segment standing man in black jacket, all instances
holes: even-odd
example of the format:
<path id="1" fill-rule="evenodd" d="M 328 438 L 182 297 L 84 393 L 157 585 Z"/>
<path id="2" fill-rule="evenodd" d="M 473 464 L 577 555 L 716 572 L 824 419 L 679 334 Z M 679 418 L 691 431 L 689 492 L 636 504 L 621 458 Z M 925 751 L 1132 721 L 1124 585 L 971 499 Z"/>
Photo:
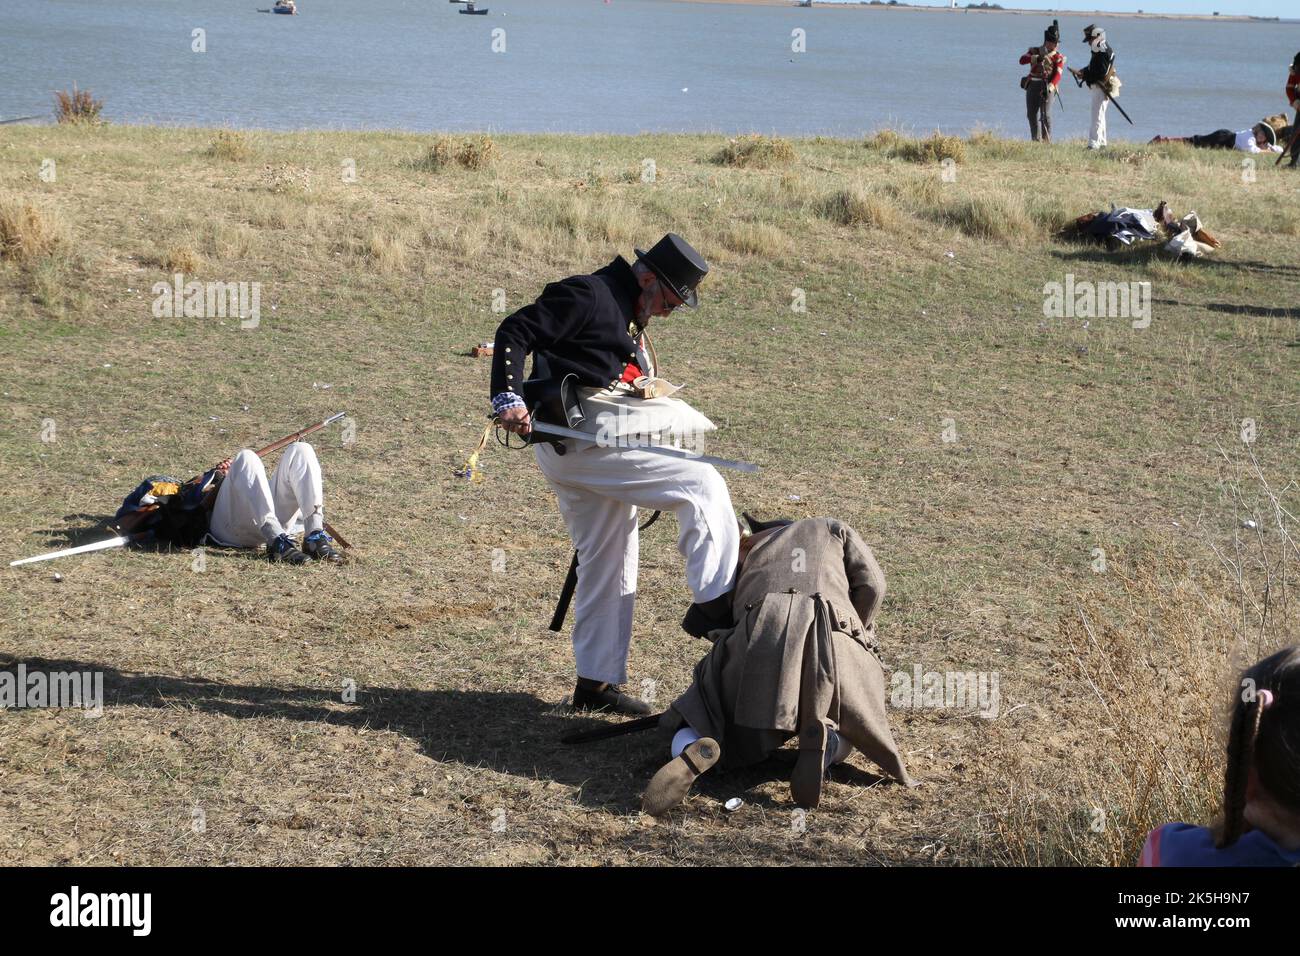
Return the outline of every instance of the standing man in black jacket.
<path id="1" fill-rule="evenodd" d="M 1090 24 L 1084 30 L 1084 42 L 1090 46 L 1091 58 L 1086 68 L 1081 71 L 1071 68 L 1071 73 L 1079 80 L 1088 85 L 1092 92 L 1092 120 L 1088 144 L 1089 149 L 1103 149 L 1107 144 L 1107 132 L 1106 113 L 1110 101 L 1107 95 L 1117 96 L 1121 84 L 1114 72 L 1115 54 L 1108 44 L 1104 30 Z"/>
<path id="2" fill-rule="evenodd" d="M 713 466 L 694 460 L 662 456 L 639 449 L 567 441 L 563 453 L 547 442 L 534 444 L 536 459 L 554 492 L 579 558 L 572 639 L 578 678 L 574 694 L 574 707 L 643 714 L 651 709 L 645 702 L 622 693 L 632 628 L 639 550 L 636 509 L 672 510 L 680 526 L 678 544 L 695 601 L 682 625 L 694 634 L 732 625 L 730 603 L 740 536 L 727 485 Z M 526 356 L 534 352 L 533 375 L 537 378 L 539 356 L 550 380 L 557 382 L 572 372 L 583 386 L 605 387 L 655 373 L 643 331 L 653 317 L 666 316 L 682 305 L 697 307 L 696 287 L 709 269 L 702 257 L 682 237 L 670 233 L 630 264 L 621 255 L 591 275 L 573 276 L 547 285 L 539 299 L 504 319 L 495 335 L 491 388 L 492 409 L 500 423 L 515 434 L 528 435 L 533 425 L 523 395 Z"/>

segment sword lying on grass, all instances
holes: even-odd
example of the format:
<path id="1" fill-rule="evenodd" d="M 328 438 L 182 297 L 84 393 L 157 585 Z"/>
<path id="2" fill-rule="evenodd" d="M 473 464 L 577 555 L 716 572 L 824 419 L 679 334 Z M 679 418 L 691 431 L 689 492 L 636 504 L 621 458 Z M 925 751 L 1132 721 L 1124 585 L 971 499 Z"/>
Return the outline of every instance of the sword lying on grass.
<path id="1" fill-rule="evenodd" d="M 116 548 L 141 540 L 148 536 L 149 532 L 128 533 L 128 532 L 109 539 L 9 562 L 9 567 L 51 560 L 72 555 Z M 273 442 L 255 452 L 259 458 L 277 451 L 343 418 L 346 413 L 340 412 L 322 421 L 299 430 Z M 324 526 L 327 533 L 338 541 L 345 549 L 351 546 L 326 522 Z M 137 513 L 143 517 L 150 509 Z M 116 530 L 123 530 L 119 527 L 109 525 Z"/>

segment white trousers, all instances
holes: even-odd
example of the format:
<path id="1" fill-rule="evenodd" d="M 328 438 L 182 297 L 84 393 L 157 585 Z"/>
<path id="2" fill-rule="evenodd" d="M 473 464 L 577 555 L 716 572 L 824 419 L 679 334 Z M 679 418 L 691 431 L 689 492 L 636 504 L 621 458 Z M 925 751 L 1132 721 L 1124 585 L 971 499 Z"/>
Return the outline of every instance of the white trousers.
<path id="1" fill-rule="evenodd" d="M 283 532 L 291 535 L 321 529 L 323 521 L 323 481 L 320 466 L 314 448 L 306 442 L 296 442 L 285 448 L 271 480 L 267 476 L 263 462 L 253 451 L 245 449 L 233 458 L 227 475 L 218 489 L 209 529 L 209 535 L 220 544 L 231 547 L 256 548 Z"/>
<path id="2" fill-rule="evenodd" d="M 548 443 L 535 446 L 536 461 L 558 498 L 559 507 L 578 556 L 578 581 L 574 599 L 572 637 L 577 674 L 582 678 L 619 684 L 626 682 L 639 558 L 637 508 L 674 512 L 679 522 L 678 550 L 686 560 L 687 583 L 700 603 L 723 595 L 733 587 L 740 535 L 726 482 L 712 465 L 634 450 L 570 442 L 567 454 L 559 455 Z"/>
<path id="3" fill-rule="evenodd" d="M 1092 119 L 1089 143 L 1089 148 L 1099 148 L 1107 145 L 1107 131 L 1106 114 L 1109 102 L 1104 90 L 1098 86 L 1091 89 L 1092 95 Z"/>

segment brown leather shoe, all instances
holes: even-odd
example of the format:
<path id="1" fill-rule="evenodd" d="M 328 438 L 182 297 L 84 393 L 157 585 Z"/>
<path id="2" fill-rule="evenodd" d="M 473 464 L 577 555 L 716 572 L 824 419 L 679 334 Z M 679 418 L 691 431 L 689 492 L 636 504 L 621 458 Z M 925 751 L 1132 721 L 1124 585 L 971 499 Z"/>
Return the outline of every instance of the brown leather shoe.
<path id="1" fill-rule="evenodd" d="M 822 719 L 806 728 L 800 733 L 798 757 L 791 775 L 790 787 L 792 796 L 797 805 L 806 809 L 815 809 L 819 803 L 826 770 L 826 752 L 829 735 L 826 721 Z"/>
<path id="2" fill-rule="evenodd" d="M 577 710 L 608 712 L 632 715 L 649 715 L 652 711 L 650 705 L 641 700 L 622 693 L 619 686 L 579 677 L 573 693 L 573 707 Z"/>
<path id="3" fill-rule="evenodd" d="M 689 744 L 680 755 L 662 766 L 651 780 L 643 796 L 643 811 L 653 816 L 660 816 L 682 803 L 696 778 L 714 766 L 720 757 L 720 747 L 714 738 L 704 737 Z"/>

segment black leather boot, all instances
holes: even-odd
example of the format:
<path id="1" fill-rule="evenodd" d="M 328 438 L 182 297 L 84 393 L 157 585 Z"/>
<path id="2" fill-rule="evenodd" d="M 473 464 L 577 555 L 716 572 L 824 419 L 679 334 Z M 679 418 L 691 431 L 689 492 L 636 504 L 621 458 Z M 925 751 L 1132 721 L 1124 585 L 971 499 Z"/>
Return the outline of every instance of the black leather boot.
<path id="1" fill-rule="evenodd" d="M 578 710 L 586 710 L 619 713 L 631 715 L 647 715 L 652 712 L 651 707 L 646 702 L 623 693 L 618 686 L 606 683 L 579 677 L 573 693 L 573 707 Z"/>
<path id="2" fill-rule="evenodd" d="M 681 623 L 683 630 L 695 637 L 705 637 L 710 631 L 734 627 L 732 608 L 732 591 L 704 603 L 692 603 Z"/>

